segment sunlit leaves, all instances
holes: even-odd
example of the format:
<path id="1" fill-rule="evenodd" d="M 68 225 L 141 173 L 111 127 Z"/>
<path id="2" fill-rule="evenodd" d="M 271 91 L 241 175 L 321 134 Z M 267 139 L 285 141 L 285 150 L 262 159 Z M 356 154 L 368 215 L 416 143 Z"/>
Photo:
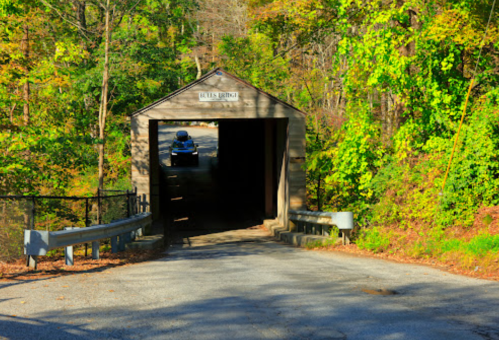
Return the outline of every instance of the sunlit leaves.
<path id="1" fill-rule="evenodd" d="M 284 81 L 289 75 L 287 66 L 287 62 L 285 58 L 279 56 L 275 57 L 273 51 L 274 45 L 266 35 L 255 33 L 246 38 L 234 38 L 229 36 L 224 38 L 219 48 L 224 57 L 223 66 L 230 72 L 232 72 L 257 87 L 278 96 L 283 96 L 282 86 Z"/>
<path id="2" fill-rule="evenodd" d="M 284 34 L 292 34 L 299 41 L 305 44 L 311 39 L 315 39 L 334 27 L 334 20 L 336 17 L 338 1 L 332 0 L 300 0 L 286 1 L 277 0 L 268 3 L 254 9 L 252 14 L 254 19 L 253 26 L 257 29 L 268 34 L 269 36 L 274 37 Z"/>
<path id="3" fill-rule="evenodd" d="M 75 26 L 74 3 L 69 1 L 47 1 L 48 7 L 34 0 L 19 2 L 3 0 L 0 19 L 0 148 L 5 151 L 0 157 L 0 193 L 53 192 L 76 192 L 82 194 L 95 189 L 92 183 L 97 165 L 97 145 L 105 142 L 97 137 L 97 120 L 102 82 L 103 41 L 101 37 L 103 25 L 99 7 L 93 2 L 87 2 L 85 8 L 86 28 Z M 183 60 L 182 52 L 193 46 L 187 15 L 194 7 L 191 1 L 149 0 L 137 3 L 134 11 L 128 12 L 114 29 L 111 47 L 110 117 L 107 131 L 105 168 L 110 182 L 128 180 L 130 168 L 129 129 L 125 116 L 169 93 L 195 78 L 194 63 Z M 30 83 L 30 126 L 23 127 L 23 84 Z M 24 57 L 21 46 L 27 23 L 29 31 L 29 58 Z M 77 191 L 72 189 L 73 185 L 80 185 Z"/>

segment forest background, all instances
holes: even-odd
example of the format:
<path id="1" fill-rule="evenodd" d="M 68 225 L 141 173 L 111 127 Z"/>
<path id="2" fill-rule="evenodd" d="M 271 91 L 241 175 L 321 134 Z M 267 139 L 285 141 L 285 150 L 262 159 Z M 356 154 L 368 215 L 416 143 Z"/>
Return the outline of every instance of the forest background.
<path id="1" fill-rule="evenodd" d="M 117 189 L 130 189 L 130 148 L 128 114 L 187 84 L 218 66 L 308 113 L 307 132 L 307 173 L 308 207 L 313 210 L 354 211 L 358 227 L 356 242 L 358 248 L 416 258 L 428 258 L 455 263 L 467 269 L 499 268 L 499 227 L 496 223 L 499 201 L 499 16 L 494 11 L 485 41 L 484 36 L 493 0 L 105 0 L 0 0 L 0 187 L 0 194 L 93 195 L 98 186 Z M 471 78 L 476 77 L 459 140 L 446 185 L 442 187 Z M 474 69 L 483 46 L 480 62 Z"/>

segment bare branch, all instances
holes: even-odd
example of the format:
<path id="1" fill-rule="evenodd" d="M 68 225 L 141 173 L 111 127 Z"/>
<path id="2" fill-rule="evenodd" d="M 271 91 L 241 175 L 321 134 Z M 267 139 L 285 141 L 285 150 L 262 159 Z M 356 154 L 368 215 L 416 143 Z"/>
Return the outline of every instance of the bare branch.
<path id="1" fill-rule="evenodd" d="M 59 16 L 61 18 L 65 21 L 81 30 L 82 33 L 88 41 L 89 40 L 91 39 L 83 32 L 86 31 L 89 33 L 93 33 L 80 25 L 78 22 L 75 22 L 67 18 L 60 10 L 53 6 L 45 0 L 41 0 L 41 2 L 51 9 L 55 11 Z"/>

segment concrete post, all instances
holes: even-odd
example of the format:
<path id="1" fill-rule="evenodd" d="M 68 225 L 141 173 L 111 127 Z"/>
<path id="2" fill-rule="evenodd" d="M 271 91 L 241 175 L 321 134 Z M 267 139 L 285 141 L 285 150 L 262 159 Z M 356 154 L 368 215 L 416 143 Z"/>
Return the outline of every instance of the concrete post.
<path id="1" fill-rule="evenodd" d="M 74 264 L 74 259 L 73 246 L 69 246 L 65 247 L 65 264 L 68 266 L 73 266 Z"/>
<path id="2" fill-rule="evenodd" d="M 69 246 L 65 247 L 65 264 L 68 266 L 73 266 L 74 264 L 74 253 L 73 246 Z M 66 227 L 65 230 L 81 229 L 79 227 Z"/>
<path id="3" fill-rule="evenodd" d="M 342 230 L 341 230 L 343 237 L 343 245 L 347 245 L 350 244 L 350 230 L 344 229 Z"/>
<path id="4" fill-rule="evenodd" d="M 37 256 L 32 255 L 28 255 L 27 260 L 28 267 L 34 269 L 32 270 L 37 270 Z"/>
<path id="5" fill-rule="evenodd" d="M 96 260 L 100 259 L 99 241 L 95 241 L 93 242 L 92 243 L 92 259 L 96 259 Z"/>
<path id="6" fill-rule="evenodd" d="M 111 237 L 111 249 L 113 254 L 114 254 L 118 252 L 118 243 L 117 236 L 113 236 L 115 237 Z"/>

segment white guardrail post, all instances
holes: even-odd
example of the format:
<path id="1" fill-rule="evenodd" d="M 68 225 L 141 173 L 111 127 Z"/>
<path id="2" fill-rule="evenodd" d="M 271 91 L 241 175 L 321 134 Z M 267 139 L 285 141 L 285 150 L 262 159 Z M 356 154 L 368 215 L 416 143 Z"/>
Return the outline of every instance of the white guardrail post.
<path id="1" fill-rule="evenodd" d="M 125 243 L 126 239 L 131 239 L 129 235 L 131 232 L 145 227 L 152 222 L 152 216 L 150 212 L 145 213 L 141 213 L 125 219 L 101 225 L 92 226 L 84 228 L 66 228 L 66 230 L 53 232 L 33 230 L 25 230 L 24 237 L 24 243 L 25 253 L 28 257 L 27 264 L 31 267 L 36 269 L 37 261 L 37 257 L 46 255 L 49 250 L 65 247 L 66 265 L 74 265 L 72 245 L 92 242 L 92 259 L 99 259 L 99 240 L 109 238 L 111 238 L 111 245 L 113 254 L 119 250 L 125 250 Z M 116 242 L 119 235 L 119 248 Z"/>
<path id="2" fill-rule="evenodd" d="M 99 241 L 93 241 L 92 244 L 92 259 L 96 259 L 96 260 L 100 259 L 100 245 Z"/>
<path id="3" fill-rule="evenodd" d="M 310 223 L 316 225 L 337 226 L 340 231 L 341 231 L 343 244 L 350 244 L 350 233 L 354 227 L 353 212 L 321 212 L 303 211 L 289 210 L 289 220 L 293 222 L 297 222 Z M 307 226 L 303 232 L 306 233 Z M 315 227 L 314 230 L 315 233 Z"/>
<path id="4" fill-rule="evenodd" d="M 74 252 L 72 244 L 71 246 L 66 246 L 64 251 L 65 261 L 66 266 L 73 266 L 74 264 Z M 66 227 L 65 230 L 71 230 L 80 229 L 79 227 Z"/>

